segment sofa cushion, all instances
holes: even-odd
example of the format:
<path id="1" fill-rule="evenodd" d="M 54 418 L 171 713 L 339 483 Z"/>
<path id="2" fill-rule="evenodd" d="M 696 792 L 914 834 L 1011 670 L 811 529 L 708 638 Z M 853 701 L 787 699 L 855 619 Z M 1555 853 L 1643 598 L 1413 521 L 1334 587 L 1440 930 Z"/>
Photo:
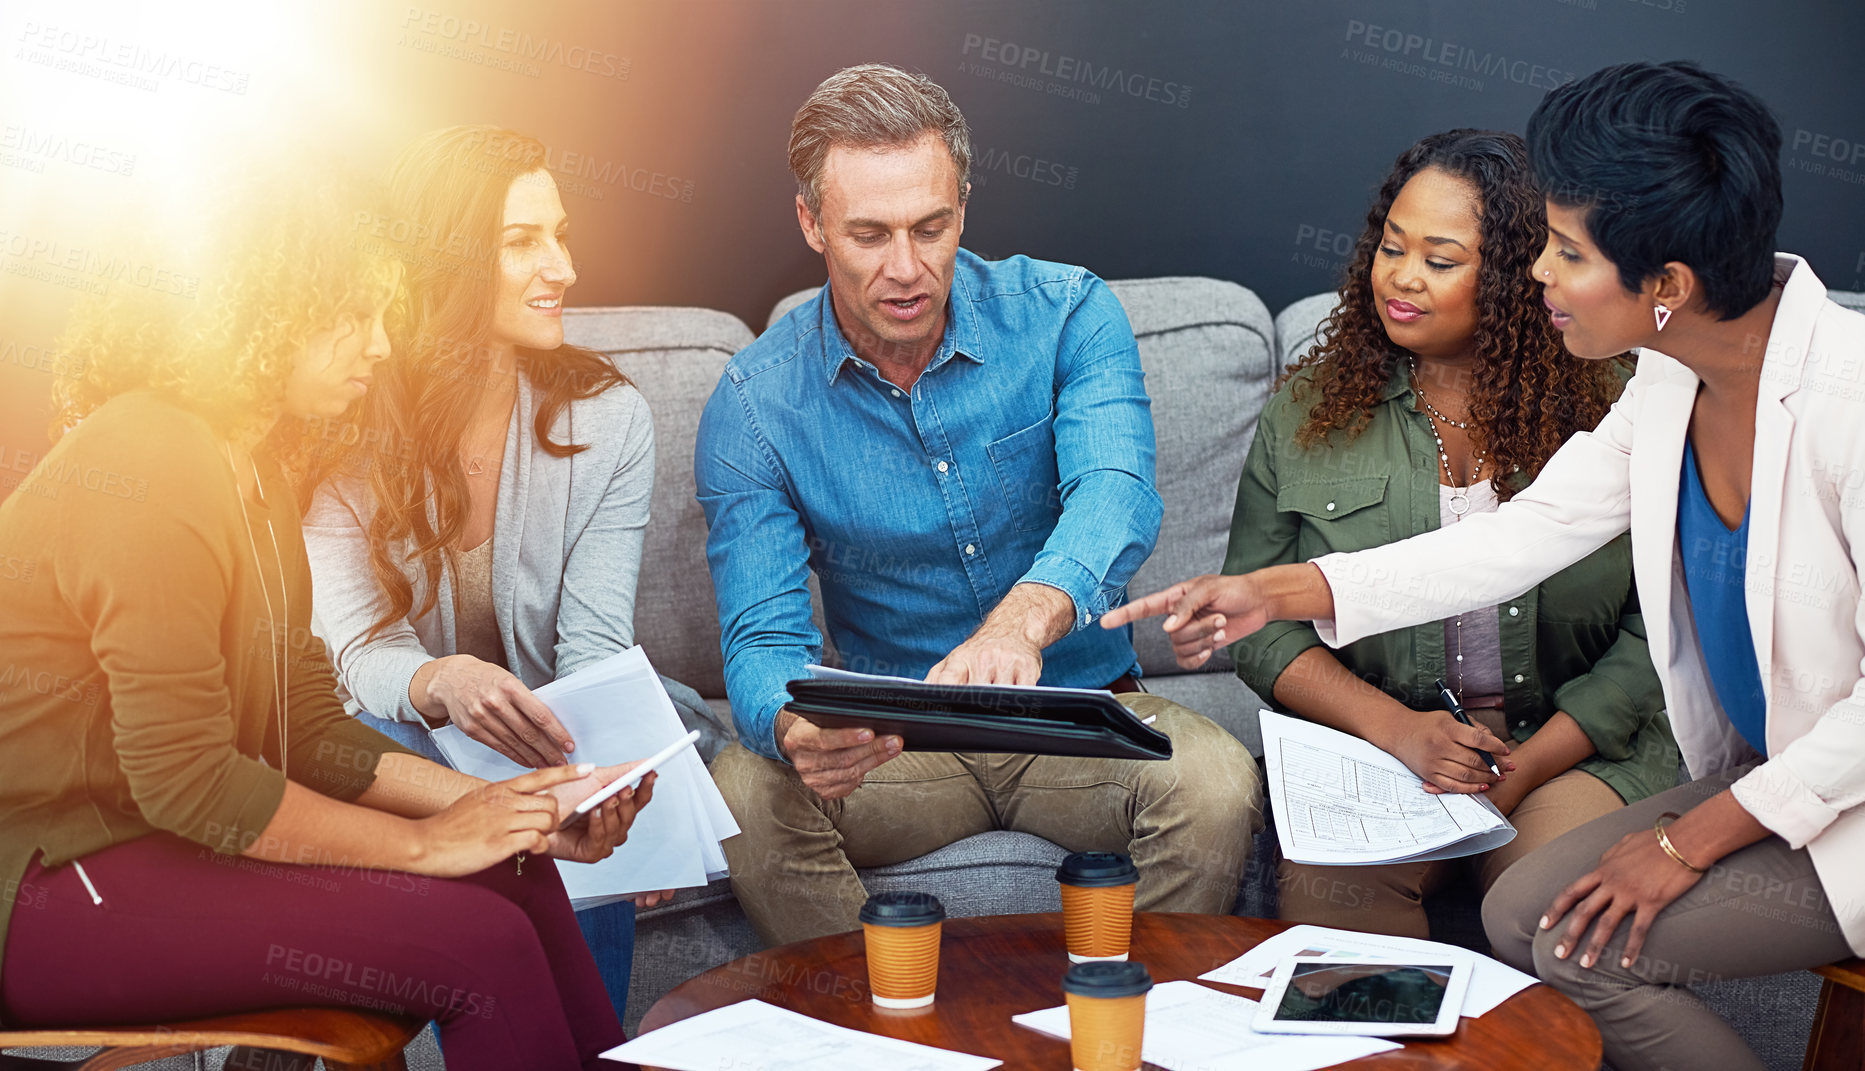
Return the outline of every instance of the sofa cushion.
<path id="1" fill-rule="evenodd" d="M 859 871 L 863 884 L 870 893 L 893 891 L 926 891 L 938 896 L 951 917 L 1060 911 L 1059 889 L 1053 875 L 1067 851 L 1042 838 L 1026 833 L 999 830 L 970 836 L 921 857 L 893 865 Z"/>
<path id="2" fill-rule="evenodd" d="M 1278 365 L 1283 368 L 1299 359 L 1317 342 L 1320 325 L 1335 306 L 1337 295 L 1332 291 L 1301 298 L 1284 308 L 1275 318 L 1275 331 L 1278 342 Z"/>
<path id="3" fill-rule="evenodd" d="M 1217 571 L 1223 563 L 1237 485 L 1261 408 L 1267 400 L 1275 366 L 1273 322 L 1256 294 L 1234 283 L 1212 279 L 1181 277 L 1114 281 L 1108 284 L 1125 308 L 1137 340 L 1152 404 L 1157 446 L 1156 483 L 1165 509 L 1156 549 L 1129 585 L 1133 595 L 1148 594 L 1191 576 Z M 1153 621 L 1134 628 L 1134 646 L 1145 674 L 1154 677 L 1182 673 L 1174 660 L 1168 639 Z M 1218 652 L 1201 671 L 1228 674 L 1232 671 L 1227 652 Z M 1194 707 L 1209 715 L 1222 713 Z"/>
<path id="4" fill-rule="evenodd" d="M 797 307 L 815 296 L 821 287 L 810 287 L 795 292 L 780 299 L 773 307 L 767 319 L 765 329 L 767 330 Z"/>
<path id="5" fill-rule="evenodd" d="M 645 396 L 655 421 L 656 473 L 636 598 L 637 638 L 660 672 L 695 688 L 703 697 L 724 695 L 720 636 L 712 587 L 705 557 L 705 520 L 695 497 L 693 454 L 699 416 L 729 357 L 752 341 L 752 332 L 735 316 L 711 309 L 662 307 L 565 308 L 563 325 L 568 342 L 608 354 Z"/>

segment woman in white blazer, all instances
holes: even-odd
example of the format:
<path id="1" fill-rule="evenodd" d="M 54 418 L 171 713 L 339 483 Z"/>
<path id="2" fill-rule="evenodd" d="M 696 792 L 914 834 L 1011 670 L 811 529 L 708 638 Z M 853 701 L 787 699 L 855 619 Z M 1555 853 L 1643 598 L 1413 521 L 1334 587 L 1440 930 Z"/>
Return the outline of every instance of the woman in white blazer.
<path id="1" fill-rule="evenodd" d="M 1629 529 L 1651 655 L 1692 781 L 1581 827 L 1519 863 L 1489 893 L 1483 915 L 1496 954 L 1575 998 L 1597 1022 L 1614 1068 L 1761 1068 L 1738 1035 L 1685 988 L 1689 982 L 1777 973 L 1865 952 L 1865 627 L 1859 584 L 1865 528 L 1865 318 L 1833 303 L 1804 260 L 1771 252 L 1781 211 L 1778 125 L 1751 93 L 1687 63 L 1637 63 L 1606 69 L 1548 94 L 1527 125 L 1535 169 L 1548 201 L 1551 241 L 1532 269 L 1570 352 L 1586 360 L 1639 348 L 1638 371 L 1601 425 L 1563 445 L 1532 485 L 1494 513 L 1384 547 L 1230 577 L 1198 577 L 1105 616 L 1107 628 L 1161 612 L 1183 665 L 1273 619 L 1314 620 L 1330 645 L 1453 615 L 1512 598 Z"/>

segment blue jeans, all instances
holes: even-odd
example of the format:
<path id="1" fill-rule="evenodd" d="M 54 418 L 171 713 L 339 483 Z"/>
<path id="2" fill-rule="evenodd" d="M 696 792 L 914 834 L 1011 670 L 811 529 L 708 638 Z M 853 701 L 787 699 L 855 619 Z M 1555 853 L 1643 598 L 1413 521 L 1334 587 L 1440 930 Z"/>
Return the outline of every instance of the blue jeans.
<path id="1" fill-rule="evenodd" d="M 591 951 L 618 1018 L 624 1018 L 632 966 L 635 930 L 635 905 L 628 900 L 577 912 L 576 917 Z M 366 714 L 361 716 L 366 724 L 406 747 L 441 765 L 449 765 L 423 728 L 412 723 L 392 721 Z"/>

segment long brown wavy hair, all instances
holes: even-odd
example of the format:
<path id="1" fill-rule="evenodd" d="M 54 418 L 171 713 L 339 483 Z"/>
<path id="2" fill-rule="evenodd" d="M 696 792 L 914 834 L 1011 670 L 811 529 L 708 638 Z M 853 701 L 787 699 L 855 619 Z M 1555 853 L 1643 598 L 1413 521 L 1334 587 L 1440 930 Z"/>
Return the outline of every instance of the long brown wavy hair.
<path id="1" fill-rule="evenodd" d="M 513 181 L 545 169 L 546 149 L 537 139 L 492 126 L 458 126 L 429 132 L 405 148 L 391 169 L 388 185 L 391 213 L 371 226 L 371 234 L 406 265 L 408 313 L 388 325 L 394 355 L 375 372 L 376 387 L 365 399 L 355 425 L 324 436 L 332 444 L 311 467 L 308 487 L 338 470 L 366 477 L 376 507 L 367 529 L 371 569 L 388 602 L 371 635 L 405 617 L 427 613 L 436 602 L 443 561 L 458 542 L 469 504 L 468 483 L 458 455 L 464 431 L 489 380 L 490 336 L 499 276 L 499 252 L 505 202 Z M 532 429 L 537 444 L 552 457 L 569 457 L 589 447 L 552 440 L 549 430 L 568 405 L 629 381 L 603 354 L 567 345 L 548 351 L 517 348 L 519 371 L 541 395 Z M 426 597 L 417 609 L 405 566 L 417 563 L 426 580 Z"/>
<path id="2" fill-rule="evenodd" d="M 1549 319 L 1529 270 L 1545 246 L 1548 234 L 1543 196 L 1533 184 L 1525 144 L 1512 133 L 1461 128 L 1425 137 L 1399 156 L 1378 192 L 1338 293 L 1338 303 L 1321 328 L 1319 343 L 1286 369 L 1282 383 L 1305 371 L 1292 388 L 1297 402 L 1312 402 L 1295 440 L 1312 447 L 1338 431 L 1353 439 L 1370 423 L 1372 412 L 1405 351 L 1390 340 L 1376 311 L 1370 276 L 1390 207 L 1408 180 L 1429 167 L 1468 180 L 1479 194 L 1481 231 L 1477 294 L 1478 319 L 1473 342 L 1478 358 L 1468 396 L 1472 443 L 1491 459 L 1491 485 L 1504 500 L 1536 476 L 1547 460 L 1574 432 L 1596 426 L 1618 395 L 1623 357 L 1607 361 L 1580 360 L 1568 355 Z"/>

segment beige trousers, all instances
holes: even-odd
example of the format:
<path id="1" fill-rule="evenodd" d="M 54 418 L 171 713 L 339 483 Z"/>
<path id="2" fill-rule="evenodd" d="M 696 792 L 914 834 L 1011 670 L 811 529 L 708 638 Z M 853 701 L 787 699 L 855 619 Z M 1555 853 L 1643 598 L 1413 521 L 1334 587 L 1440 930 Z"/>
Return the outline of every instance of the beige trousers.
<path id="1" fill-rule="evenodd" d="M 1852 955 L 1809 853 L 1771 835 L 1718 861 L 1683 895 L 1655 915 L 1640 956 L 1629 969 L 1620 966 L 1631 919 L 1619 925 L 1600 962 L 1582 969 L 1577 953 L 1557 959 L 1552 951 L 1565 935 L 1565 925 L 1542 931 L 1537 923 L 1559 891 L 1594 868 L 1605 851 L 1629 833 L 1651 837 L 1654 821 L 1666 811 L 1682 813 L 1728 787 L 1753 764 L 1673 788 L 1621 809 L 1561 837 L 1508 872 L 1491 891 L 1483 906 L 1485 927 L 1496 957 L 1538 977 L 1576 1002 L 1591 1015 L 1602 1034 L 1607 1062 L 1618 1071 L 1757 1071 L 1765 1067 L 1734 1030 L 1690 991 L 1690 985 L 1723 979 L 1757 977 L 1826 964 Z"/>
<path id="2" fill-rule="evenodd" d="M 1577 769 L 1566 770 L 1526 795 L 1509 817 L 1518 834 L 1508 844 L 1481 855 L 1451 860 L 1366 866 L 1319 866 L 1282 861 L 1278 870 L 1280 918 L 1289 921 L 1417 938 L 1430 937 L 1423 900 L 1463 873 L 1471 873 L 1486 893 L 1514 863 L 1569 831 L 1623 807 L 1623 800 L 1606 782 Z"/>
<path id="3" fill-rule="evenodd" d="M 804 786 L 792 766 L 763 758 L 734 743 L 714 761 L 711 773 L 743 831 L 724 843 L 735 893 L 763 940 L 778 945 L 858 928 L 857 914 L 867 895 L 855 869 L 901 863 L 984 831 L 1009 830 L 1033 833 L 1072 851 L 1105 850 L 1130 853 L 1139 871 L 1137 909 L 1225 914 L 1232 909 L 1254 834 L 1262 825 L 1260 780 L 1253 757 L 1233 736 L 1204 717 L 1156 695 L 1128 692 L 1119 700 L 1174 740 L 1173 759 L 1156 761 L 993 754 L 904 753 L 869 773 L 861 786 L 843 800 L 825 801 Z"/>

